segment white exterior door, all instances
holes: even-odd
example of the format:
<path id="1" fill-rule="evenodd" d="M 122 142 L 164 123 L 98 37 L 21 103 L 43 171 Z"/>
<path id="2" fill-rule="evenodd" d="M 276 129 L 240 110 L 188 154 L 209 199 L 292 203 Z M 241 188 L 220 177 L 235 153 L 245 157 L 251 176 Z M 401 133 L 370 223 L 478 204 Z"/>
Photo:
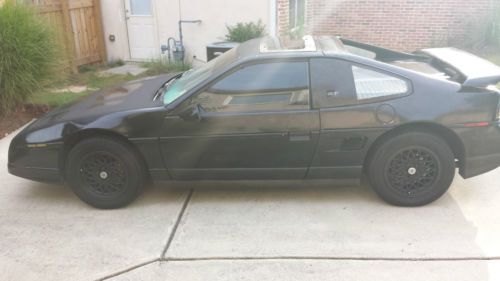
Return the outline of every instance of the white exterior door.
<path id="1" fill-rule="evenodd" d="M 156 22 L 154 8 L 154 0 L 125 0 L 126 16 L 131 60 L 137 60 L 141 61 L 155 59 L 158 57 L 160 47 L 157 42 Z"/>

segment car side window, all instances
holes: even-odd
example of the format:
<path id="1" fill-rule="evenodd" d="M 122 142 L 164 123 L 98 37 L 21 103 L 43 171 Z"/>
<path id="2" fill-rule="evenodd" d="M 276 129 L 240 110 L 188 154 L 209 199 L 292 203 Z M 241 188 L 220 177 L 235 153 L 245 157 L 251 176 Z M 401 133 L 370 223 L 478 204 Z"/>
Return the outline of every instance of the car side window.
<path id="1" fill-rule="evenodd" d="M 409 88 L 408 83 L 404 80 L 387 74 L 356 66 L 352 66 L 353 75 L 356 92 L 357 101 L 389 96 L 405 94 L 409 92 Z"/>
<path id="2" fill-rule="evenodd" d="M 411 88 L 409 81 L 395 75 L 382 71 L 349 62 L 344 60 L 331 58 L 317 58 L 311 59 L 310 68 L 312 80 L 311 81 L 311 88 L 313 104 L 313 108 L 324 108 L 371 103 L 394 98 L 410 94 Z"/>
<path id="3" fill-rule="evenodd" d="M 245 66 L 239 69 L 218 81 L 207 89 L 192 98 L 191 103 L 195 103 L 201 105 L 206 112 L 246 112 L 265 111 L 286 110 L 309 109 L 309 71 L 307 62 L 295 62 L 276 62 L 257 64 Z"/>

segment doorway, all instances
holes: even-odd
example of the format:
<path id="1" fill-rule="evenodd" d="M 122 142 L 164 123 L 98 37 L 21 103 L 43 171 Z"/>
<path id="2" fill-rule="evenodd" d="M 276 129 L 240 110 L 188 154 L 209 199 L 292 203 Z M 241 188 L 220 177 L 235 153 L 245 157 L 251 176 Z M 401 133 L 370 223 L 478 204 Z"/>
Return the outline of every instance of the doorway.
<path id="1" fill-rule="evenodd" d="M 142 61 L 154 59 L 159 55 L 159 47 L 157 37 L 154 1 L 152 0 L 125 0 L 125 11 L 128 33 L 130 52 L 130 59 L 133 60 Z"/>

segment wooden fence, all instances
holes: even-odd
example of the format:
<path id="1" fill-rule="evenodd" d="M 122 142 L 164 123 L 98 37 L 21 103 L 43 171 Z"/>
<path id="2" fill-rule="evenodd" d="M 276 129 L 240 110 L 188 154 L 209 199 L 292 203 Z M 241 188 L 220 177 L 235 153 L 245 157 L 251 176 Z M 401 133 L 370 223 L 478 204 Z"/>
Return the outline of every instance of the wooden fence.
<path id="1" fill-rule="evenodd" d="M 100 0 L 36 0 L 32 2 L 39 7 L 39 13 L 57 28 L 57 38 L 62 44 L 68 59 L 67 62 L 72 71 L 76 72 L 78 66 L 97 63 L 102 63 L 106 61 L 106 54 L 102 29 L 100 5 Z"/>

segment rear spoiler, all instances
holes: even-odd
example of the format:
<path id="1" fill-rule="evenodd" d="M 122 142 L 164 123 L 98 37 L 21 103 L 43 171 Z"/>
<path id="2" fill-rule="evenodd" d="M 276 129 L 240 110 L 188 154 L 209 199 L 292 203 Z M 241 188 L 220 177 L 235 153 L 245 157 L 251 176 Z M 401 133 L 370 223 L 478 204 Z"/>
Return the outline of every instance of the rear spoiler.
<path id="1" fill-rule="evenodd" d="M 422 54 L 433 58 L 460 73 L 463 77 L 462 82 L 463 86 L 481 87 L 485 87 L 490 85 L 494 85 L 500 82 L 500 67 L 486 60 L 465 51 L 454 48 L 433 48 L 431 49 L 423 49 L 415 53 L 417 54 Z"/>

